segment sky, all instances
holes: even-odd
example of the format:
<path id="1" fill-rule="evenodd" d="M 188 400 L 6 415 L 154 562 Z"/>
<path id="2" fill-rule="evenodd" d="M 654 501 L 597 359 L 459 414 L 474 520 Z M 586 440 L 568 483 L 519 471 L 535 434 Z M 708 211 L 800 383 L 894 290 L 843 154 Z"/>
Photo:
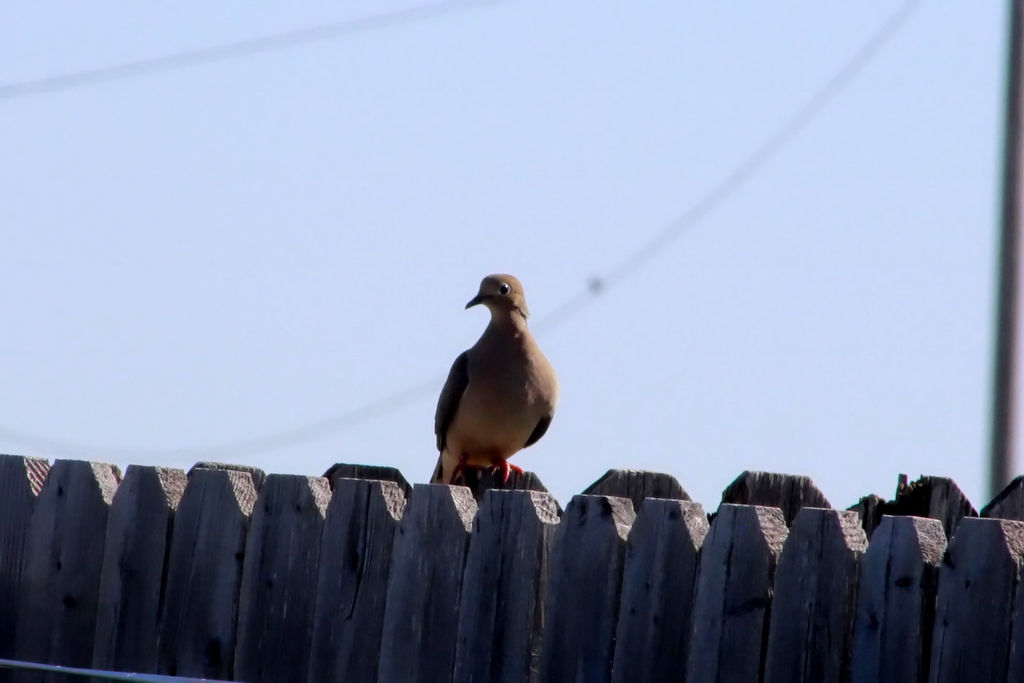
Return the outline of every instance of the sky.
<path id="1" fill-rule="evenodd" d="M 536 338 L 561 378 L 560 404 L 547 436 L 512 461 L 536 473 L 563 505 L 611 467 L 672 473 L 695 500 L 714 510 L 726 485 L 747 468 L 809 475 L 836 507 L 873 492 L 891 499 L 899 473 L 949 476 L 979 508 L 985 503 L 1006 33 L 1006 3 L 922 2 L 854 77 L 722 197 L 717 191 L 845 66 L 905 3 L 737 2 L 554 3 L 537 1 L 288 3 L 210 2 L 88 4 L 61 1 L 0 4 L 0 315 L 0 452 L 186 468 L 200 459 L 255 465 L 269 472 L 320 475 L 335 461 L 395 466 L 412 482 L 427 482 L 437 458 L 432 424 L 436 398 L 452 360 L 483 332 L 487 311 L 462 309 L 486 273 L 511 272 L 524 282 Z M 330 27 L 318 40 L 272 41 L 269 49 L 33 89 L 19 84 L 318 27 Z M 695 219 L 689 212 L 711 196 L 717 199 Z"/>

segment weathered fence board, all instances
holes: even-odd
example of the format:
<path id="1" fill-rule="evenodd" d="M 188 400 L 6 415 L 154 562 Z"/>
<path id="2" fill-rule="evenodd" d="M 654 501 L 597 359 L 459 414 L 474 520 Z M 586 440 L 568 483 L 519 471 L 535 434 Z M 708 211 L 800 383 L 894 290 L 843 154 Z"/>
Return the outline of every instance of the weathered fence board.
<path id="1" fill-rule="evenodd" d="M 857 614 L 854 626 L 852 680 L 856 683 L 924 683 L 927 679 L 929 660 L 929 643 L 933 625 L 935 599 L 938 582 L 939 568 L 946 542 L 944 530 L 938 520 L 915 517 L 885 516 L 875 531 L 861 565 Z"/>
<path id="2" fill-rule="evenodd" d="M 630 683 L 634 681 L 678 681 L 685 670 L 688 650 L 698 554 L 708 531 L 707 517 L 701 505 L 693 502 L 648 498 L 644 502 L 628 536 L 622 583 L 612 680 L 618 683 Z"/>
<path id="3" fill-rule="evenodd" d="M 333 490 L 338 479 L 352 479 L 378 481 L 387 481 L 395 483 L 402 492 L 403 500 L 408 500 L 412 492 L 412 487 L 401 472 L 397 468 L 385 466 L 344 463 L 335 463 L 322 476 L 328 479 Z"/>
<path id="4" fill-rule="evenodd" d="M 47 460 L 7 455 L 0 455 L 0 658 L 12 658 L 15 653 L 16 642 L 17 606 L 21 593 L 22 563 L 32 515 L 37 497 L 50 466 Z M 0 671 L 0 681 L 6 675 Z"/>
<path id="5" fill-rule="evenodd" d="M 936 683 L 987 681 L 1019 681 L 1021 672 L 1017 661 L 1013 668 L 1017 675 L 1009 678 L 1011 627 L 1015 597 L 1020 588 L 1022 568 L 1024 564 L 1024 522 L 989 519 L 963 518 L 950 542 L 941 566 L 931 654 L 930 681 Z"/>
<path id="6" fill-rule="evenodd" d="M 804 507 L 795 519 L 783 550 L 776 575 L 764 681 L 768 683 L 819 683 L 848 680 L 851 657 L 852 628 L 855 614 L 860 560 L 868 542 L 855 512 Z"/>
<path id="7" fill-rule="evenodd" d="M 990 518 L 997 518 L 1020 521 L 1024 521 L 1024 475 L 1016 477 L 980 511 L 980 516 Z"/>
<path id="8" fill-rule="evenodd" d="M 966 517 L 977 517 L 977 512 L 958 486 L 949 478 L 930 476 L 921 476 L 917 481 L 908 483 L 906 475 L 900 475 L 895 500 L 882 505 L 882 513 L 889 515 L 912 516 L 933 518 L 942 522 L 947 538 L 953 534 L 961 520 Z"/>
<path id="9" fill-rule="evenodd" d="M 238 601 L 249 521 L 257 496 L 253 478 L 249 473 L 222 469 L 193 469 L 175 515 L 167 573 L 163 614 L 160 622 L 158 644 L 158 671 L 165 674 L 230 680 L 233 674 Z"/>
<path id="10" fill-rule="evenodd" d="M 635 517 L 632 502 L 626 498 L 585 495 L 574 496 L 562 517 L 556 536 L 549 573 L 549 590 L 545 613 L 545 628 L 542 644 L 539 680 L 551 683 L 590 682 L 609 681 L 611 672 L 623 561 L 627 535 Z"/>
<path id="11" fill-rule="evenodd" d="M 469 488 L 458 486 L 419 484 L 414 487 L 412 497 L 399 526 L 395 544 L 382 630 L 378 682 L 383 683 L 450 681 L 453 673 L 457 636 L 458 611 L 464 563 L 471 529 L 477 507 Z"/>
<path id="12" fill-rule="evenodd" d="M 469 468 L 464 472 L 462 484 L 470 490 L 479 505 L 487 490 L 529 490 L 547 493 L 547 489 L 536 474 L 528 471 L 522 472 L 511 470 L 509 474 L 509 478 L 505 481 L 503 471 L 499 468 Z"/>
<path id="13" fill-rule="evenodd" d="M 105 546 L 101 576 L 92 664 L 94 668 L 149 673 L 157 671 L 157 634 L 166 569 L 168 565 L 173 518 L 186 484 L 186 474 L 180 469 L 133 466 L 128 468 L 114 496 L 108 517 Z"/>
<path id="14" fill-rule="evenodd" d="M 700 553 L 694 601 L 686 680 L 692 683 L 706 682 L 759 683 L 762 675 L 775 572 L 788 532 L 784 517 L 779 508 L 728 504 L 723 504 L 719 509 L 704 540 Z"/>
<path id="15" fill-rule="evenodd" d="M 317 598 L 308 679 L 309 683 L 349 680 L 354 681 L 373 681 L 377 679 L 379 650 L 394 538 L 406 504 L 406 497 L 400 485 L 392 481 L 337 478 L 333 482 L 334 491 L 328 507 L 321 541 L 319 573 L 316 588 Z"/>
<path id="16" fill-rule="evenodd" d="M 320 545 L 325 517 L 330 498 L 330 488 L 327 479 L 297 475 L 270 474 L 260 492 L 249 526 L 239 599 L 238 634 L 235 657 L 235 678 L 244 681 L 306 681 L 317 594 L 309 588 L 317 584 Z"/>
<path id="17" fill-rule="evenodd" d="M 16 658 L 45 663 L 88 667 L 91 663 L 98 593 L 108 512 L 119 481 L 119 472 L 112 465 L 70 460 L 56 460 L 38 497 L 29 530 L 22 581 L 23 589 L 18 614 Z"/>
<path id="18" fill-rule="evenodd" d="M 1024 681 L 1024 588 L 1021 584 L 1021 576 L 1024 571 L 1024 566 L 1018 565 L 1018 571 L 1016 576 L 1018 583 L 1014 586 L 1013 609 L 1010 628 L 1009 659 L 1007 681 Z M 1008 544 L 1016 546 L 1020 539 L 1020 528 L 1009 532 L 1016 537 L 1014 541 Z M 1014 524 L 1023 524 L 1015 521 Z M 1020 559 L 1020 553 L 1016 556 Z"/>
<path id="19" fill-rule="evenodd" d="M 559 508 L 551 495 L 542 492 L 488 490 L 475 520 L 465 566 L 459 615 L 454 681 L 482 683 L 492 682 L 525 683 L 537 680 L 550 551 L 559 520 Z"/>
<path id="20" fill-rule="evenodd" d="M 650 498 L 672 499 L 690 501 L 690 497 L 677 480 L 670 474 L 640 470 L 622 469 L 611 469 L 582 492 L 587 495 L 599 495 L 623 497 L 631 500 L 635 510 L 639 510 L 644 500 Z"/>
<path id="21" fill-rule="evenodd" d="M 861 497 L 858 502 L 847 509 L 857 513 L 860 517 L 861 521 L 861 525 L 864 530 L 867 537 L 870 541 L 875 530 L 881 522 L 884 515 L 883 510 L 886 503 L 886 500 L 876 494 L 871 494 Z"/>
<path id="22" fill-rule="evenodd" d="M 722 503 L 775 507 L 780 509 L 788 525 L 792 525 L 797 515 L 803 507 L 832 508 L 831 504 L 809 477 L 803 476 L 756 471 L 745 471 L 726 488 L 722 496 Z"/>
<path id="23" fill-rule="evenodd" d="M 712 524 L 671 475 L 613 469 L 573 501 L 564 515 L 534 473 L 470 472 L 474 488 L 420 485 L 405 505 L 408 482 L 393 468 L 347 464 L 332 466 L 328 479 L 265 474 L 252 466 L 200 462 L 189 471 L 131 466 L 124 480 L 112 466 L 63 460 L 50 467 L 45 460 L 0 455 L 0 656 L 79 666 L 256 681 L 558 681 L 673 681 L 730 683 L 1024 681 L 1024 522 L 1004 519 L 1024 516 L 1024 478 L 1016 479 L 974 518 L 974 508 L 953 481 L 936 476 L 901 482 L 893 502 L 866 495 L 848 513 L 813 507 L 829 504 L 808 478 L 747 471 L 729 486 Z M 0 668 L 0 681 L 66 680 L 66 672 L 18 673 Z"/>
<path id="24" fill-rule="evenodd" d="M 254 466 L 204 461 L 195 464 L 188 472 L 188 476 L 191 480 L 193 473 L 199 470 L 215 470 L 239 472 L 246 473 L 251 479 L 256 492 L 259 493 L 266 479 L 266 473 L 261 469 Z"/>

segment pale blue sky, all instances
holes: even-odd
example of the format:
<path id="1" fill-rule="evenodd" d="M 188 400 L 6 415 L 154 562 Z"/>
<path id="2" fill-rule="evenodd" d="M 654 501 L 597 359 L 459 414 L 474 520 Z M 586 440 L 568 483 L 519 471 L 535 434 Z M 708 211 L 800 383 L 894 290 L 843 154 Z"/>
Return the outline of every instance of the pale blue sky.
<path id="1" fill-rule="evenodd" d="M 898 2 L 560 3 L 509 0 L 262 54 L 31 96 L 0 98 L 0 209 L 4 331 L 0 336 L 0 451 L 186 467 L 198 459 L 232 459 L 276 472 L 320 474 L 335 460 L 398 466 L 411 481 L 426 481 L 436 458 L 432 424 L 435 396 L 454 356 L 475 341 L 486 321 L 485 311 L 462 309 L 485 273 L 512 272 L 523 280 L 536 322 L 576 295 L 685 213 L 779 127 L 902 5 Z M 952 476 L 978 505 L 984 504 L 1006 3 L 925 2 L 860 76 L 746 184 L 639 270 L 537 337 L 561 376 L 561 403 L 548 436 L 514 461 L 536 472 L 563 503 L 611 467 L 649 468 L 673 473 L 694 498 L 714 509 L 724 487 L 745 468 L 810 474 L 836 506 L 873 492 L 891 496 L 898 472 Z M 174 3 L 5 3 L 0 6 L 0 85 L 415 7 L 416 3 L 211 3 L 188 0 Z M 207 448 L 269 435 L 340 414 L 427 381 L 432 388 L 399 409 L 319 438 L 271 450 L 240 453 Z"/>

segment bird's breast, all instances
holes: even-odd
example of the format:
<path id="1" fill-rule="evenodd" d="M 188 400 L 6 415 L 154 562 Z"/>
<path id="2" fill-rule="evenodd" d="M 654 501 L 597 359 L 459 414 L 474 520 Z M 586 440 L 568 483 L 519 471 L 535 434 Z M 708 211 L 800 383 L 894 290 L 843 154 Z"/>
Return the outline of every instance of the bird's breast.
<path id="1" fill-rule="evenodd" d="M 468 385 L 460 401 L 459 409 L 448 432 L 450 441 L 454 441 L 457 448 L 470 453 L 474 452 L 501 453 L 505 457 L 521 449 L 541 419 L 551 414 L 554 408 L 551 392 L 545 385 L 545 376 L 531 371 L 509 371 L 505 365 L 471 369 Z"/>

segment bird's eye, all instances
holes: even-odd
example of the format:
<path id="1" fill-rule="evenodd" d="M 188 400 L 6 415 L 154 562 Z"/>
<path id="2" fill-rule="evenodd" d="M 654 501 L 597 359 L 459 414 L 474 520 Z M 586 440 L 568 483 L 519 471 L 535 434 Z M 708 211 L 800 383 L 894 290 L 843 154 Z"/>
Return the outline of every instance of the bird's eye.
<path id="1" fill-rule="evenodd" d="M 500 295 L 504 296 L 508 294 L 510 290 L 510 284 L 502 282 L 499 287 L 498 291 Z"/>

